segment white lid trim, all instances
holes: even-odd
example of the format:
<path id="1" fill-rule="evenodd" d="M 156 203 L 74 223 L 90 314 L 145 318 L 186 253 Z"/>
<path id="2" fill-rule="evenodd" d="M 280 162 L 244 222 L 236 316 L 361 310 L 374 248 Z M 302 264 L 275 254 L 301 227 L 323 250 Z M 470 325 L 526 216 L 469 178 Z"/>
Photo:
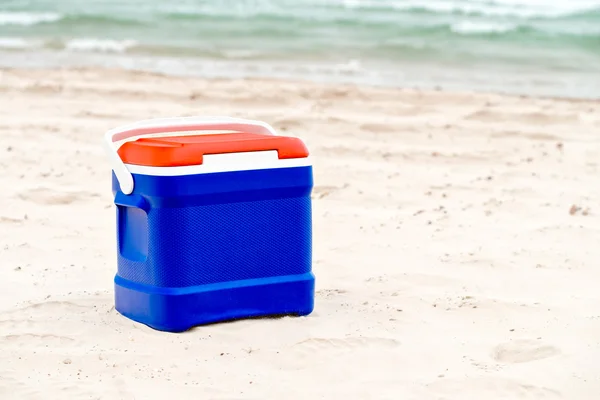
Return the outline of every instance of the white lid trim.
<path id="1" fill-rule="evenodd" d="M 313 166 L 310 157 L 289 159 L 279 159 L 277 151 L 258 151 L 256 152 L 247 152 L 203 155 L 203 164 L 196 165 L 163 167 L 144 166 L 131 164 L 125 164 L 130 173 L 153 176 L 178 176 L 238 171 L 271 169 Z"/>
<path id="2" fill-rule="evenodd" d="M 181 117 L 149 119 L 114 128 L 106 132 L 104 136 L 104 147 L 107 152 L 111 166 L 118 180 L 122 192 L 127 195 L 133 193 L 134 185 L 132 173 L 120 158 L 117 151 L 120 146 L 113 143 L 136 137 L 161 133 L 184 132 L 192 132 L 199 135 L 199 131 L 230 131 L 261 134 L 276 135 L 275 130 L 265 122 L 228 117 L 216 117 Z"/>

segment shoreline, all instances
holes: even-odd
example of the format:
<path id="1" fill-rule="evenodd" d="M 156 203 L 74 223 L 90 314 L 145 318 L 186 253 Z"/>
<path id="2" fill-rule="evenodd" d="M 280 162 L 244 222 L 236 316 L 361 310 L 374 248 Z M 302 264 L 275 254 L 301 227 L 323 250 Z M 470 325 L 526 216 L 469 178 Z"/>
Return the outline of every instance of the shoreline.
<path id="1" fill-rule="evenodd" d="M 383 63 L 377 62 L 364 64 L 358 60 L 347 60 L 343 63 L 321 60 L 307 60 L 301 63 L 293 63 L 282 60 L 276 62 L 272 60 L 244 60 L 197 58 L 66 52 L 47 52 L 33 53 L 0 51 L 0 69 L 100 69 L 155 73 L 180 78 L 211 79 L 275 79 L 283 81 L 300 81 L 320 84 L 349 85 L 382 88 L 453 92 L 494 93 L 505 95 L 558 98 L 600 100 L 600 82 L 589 72 L 544 71 L 538 67 L 532 69 L 516 70 L 512 67 L 490 64 L 474 65 L 452 63 L 447 65 L 428 62 Z"/>
<path id="2" fill-rule="evenodd" d="M 327 88 L 336 88 L 340 87 L 388 92 L 433 94 L 438 93 L 453 95 L 498 96 L 510 98 L 550 100 L 585 103 L 600 103 L 600 96 L 596 98 L 569 96 L 534 94 L 536 93 L 516 93 L 509 91 L 479 90 L 470 88 L 456 89 L 447 89 L 435 84 L 430 87 L 406 86 L 400 86 L 379 84 L 359 83 L 350 81 L 334 82 L 325 82 L 305 77 L 269 77 L 261 76 L 205 77 L 197 75 L 172 73 L 147 69 L 107 67 L 88 65 L 81 66 L 27 67 L 0 66 L 0 72 L 17 73 L 23 72 L 40 73 L 67 73 L 71 72 L 80 73 L 90 72 L 112 74 L 125 74 L 161 77 L 159 78 L 204 82 L 242 81 L 253 82 L 262 82 L 276 84 L 303 84 Z"/>

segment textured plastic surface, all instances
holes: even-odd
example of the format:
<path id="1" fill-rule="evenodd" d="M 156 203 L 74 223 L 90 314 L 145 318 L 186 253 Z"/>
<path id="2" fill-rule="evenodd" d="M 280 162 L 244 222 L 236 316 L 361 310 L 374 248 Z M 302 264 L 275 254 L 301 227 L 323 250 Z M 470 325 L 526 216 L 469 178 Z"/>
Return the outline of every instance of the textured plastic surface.
<path id="1" fill-rule="evenodd" d="M 311 211 L 312 167 L 287 168 L 179 176 L 158 176 L 134 175 L 135 191 L 128 196 L 119 191 L 118 181 L 113 173 L 113 190 L 117 212 L 118 271 L 115 280 L 115 307 L 123 315 L 159 330 L 182 331 L 201 324 L 254 316 L 288 314 L 306 315 L 312 312 L 314 304 L 314 278 L 311 268 L 311 253 L 312 236 Z"/>

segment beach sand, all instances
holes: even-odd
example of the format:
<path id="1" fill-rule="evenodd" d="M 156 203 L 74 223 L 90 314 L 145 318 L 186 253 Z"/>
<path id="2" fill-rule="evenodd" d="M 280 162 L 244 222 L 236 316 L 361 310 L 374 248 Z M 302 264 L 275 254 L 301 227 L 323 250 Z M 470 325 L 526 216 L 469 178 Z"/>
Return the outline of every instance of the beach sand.
<path id="1" fill-rule="evenodd" d="M 600 102 L 529 98 L 486 94 L 431 92 L 263 80 L 200 80 L 114 70 L 83 69 L 77 70 L 0 70 L 0 244 L 0 399 L 419 399 L 597 399 L 600 392 L 600 148 Z M 259 119 L 305 140 L 315 161 L 313 270 L 317 278 L 316 309 L 309 317 L 247 320 L 199 327 L 182 334 L 161 333 L 122 317 L 113 308 L 113 278 L 116 271 L 115 214 L 110 185 L 110 167 L 100 142 L 106 129 L 145 118 L 185 115 L 226 115 Z"/>

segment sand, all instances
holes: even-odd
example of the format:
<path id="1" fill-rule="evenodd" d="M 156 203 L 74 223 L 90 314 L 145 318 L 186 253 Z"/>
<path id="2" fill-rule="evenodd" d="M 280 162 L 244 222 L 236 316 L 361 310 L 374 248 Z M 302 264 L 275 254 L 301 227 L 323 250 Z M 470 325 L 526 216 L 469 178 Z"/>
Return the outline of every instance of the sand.
<path id="1" fill-rule="evenodd" d="M 82 69 L 42 71 L 0 70 L 0 246 L 0 399 L 475 399 L 597 399 L 600 392 L 600 222 L 600 102 L 544 99 L 485 94 L 431 92 L 260 80 L 199 80 L 111 70 Z M 122 317 L 113 307 L 113 279 L 116 269 L 114 217 L 108 161 L 101 146 L 103 133 L 114 126 L 147 118 L 180 115 L 227 115 L 259 119 L 305 140 L 314 159 L 314 271 L 317 278 L 316 309 L 310 317 L 248 320 L 199 327 L 182 334 L 161 333 Z"/>

